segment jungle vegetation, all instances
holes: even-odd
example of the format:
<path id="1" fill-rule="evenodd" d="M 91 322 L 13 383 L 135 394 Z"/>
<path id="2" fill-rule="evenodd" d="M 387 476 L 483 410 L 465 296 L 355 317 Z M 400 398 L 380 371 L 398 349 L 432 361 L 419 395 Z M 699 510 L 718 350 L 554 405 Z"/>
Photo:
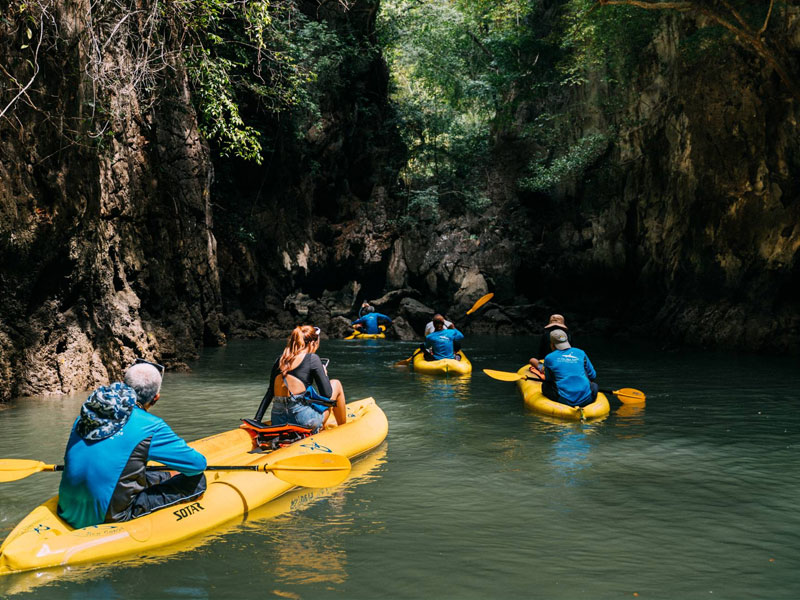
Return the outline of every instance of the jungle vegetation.
<path id="1" fill-rule="evenodd" d="M 112 120 L 121 118 L 128 105 L 106 101 L 111 96 L 133 95 L 144 111 L 158 101 L 159 82 L 183 59 L 202 131 L 218 156 L 260 163 L 273 151 L 277 135 L 301 136 L 320 118 L 323 99 L 346 86 L 356 67 L 382 53 L 390 67 L 395 125 L 407 147 L 407 160 L 401 172 L 400 187 L 407 200 L 407 217 L 436 219 L 440 210 L 482 212 L 488 205 L 486 170 L 499 139 L 509 135 L 529 141 L 528 173 L 518 181 L 521 191 L 544 192 L 579 175 L 615 141 L 614 127 L 595 130 L 574 140 L 569 127 L 582 108 L 574 91 L 594 77 L 615 91 L 609 97 L 618 99 L 630 84 L 662 17 L 680 14 L 696 16 L 696 32 L 683 44 L 687 60 L 695 60 L 727 44 L 737 44 L 774 70 L 791 95 L 800 96 L 788 59 L 779 42 L 790 0 L 381 0 L 375 38 L 348 29 L 346 18 L 334 26 L 313 11 L 314 5 L 296 0 L 112 0 L 90 4 L 84 42 L 89 61 L 85 74 L 94 92 L 78 122 L 66 122 L 60 129 L 70 143 L 102 142 Z M 42 104 L 37 81 L 44 53 L 70 50 L 54 16 L 61 6 L 59 0 L 11 0 L 3 3 L 2 29 L 19 47 L 19 57 L 0 62 L 2 87 L 0 118 L 6 117 L 16 103 L 25 103 L 38 110 Z M 343 14 L 359 9 L 359 2 L 338 1 L 337 10 Z M 124 65 L 113 59 L 123 47 L 131 59 Z M 609 102 L 601 108 L 610 115 L 620 108 Z"/>

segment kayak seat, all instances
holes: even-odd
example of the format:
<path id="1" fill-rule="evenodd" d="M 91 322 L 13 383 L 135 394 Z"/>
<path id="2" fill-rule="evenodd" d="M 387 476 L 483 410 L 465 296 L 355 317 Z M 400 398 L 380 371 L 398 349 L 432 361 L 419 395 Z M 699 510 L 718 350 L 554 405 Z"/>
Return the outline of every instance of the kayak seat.
<path id="1" fill-rule="evenodd" d="M 255 445 L 261 449 L 268 449 L 275 450 L 281 447 L 287 446 L 311 435 L 313 431 L 311 428 L 293 424 L 273 425 L 262 423 L 253 419 L 241 419 L 242 421 L 240 428 L 245 429 L 251 436 Z"/>

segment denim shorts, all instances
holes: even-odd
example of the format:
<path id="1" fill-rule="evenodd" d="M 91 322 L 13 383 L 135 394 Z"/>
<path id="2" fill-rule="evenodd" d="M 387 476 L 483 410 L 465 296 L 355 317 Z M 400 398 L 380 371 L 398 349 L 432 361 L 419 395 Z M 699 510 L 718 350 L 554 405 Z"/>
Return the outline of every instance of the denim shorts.
<path id="1" fill-rule="evenodd" d="M 289 423 L 311 428 L 315 431 L 322 427 L 324 420 L 324 414 L 318 412 L 311 407 L 290 397 L 278 396 L 273 397 L 273 405 L 271 413 L 271 421 L 272 425 L 281 425 Z"/>

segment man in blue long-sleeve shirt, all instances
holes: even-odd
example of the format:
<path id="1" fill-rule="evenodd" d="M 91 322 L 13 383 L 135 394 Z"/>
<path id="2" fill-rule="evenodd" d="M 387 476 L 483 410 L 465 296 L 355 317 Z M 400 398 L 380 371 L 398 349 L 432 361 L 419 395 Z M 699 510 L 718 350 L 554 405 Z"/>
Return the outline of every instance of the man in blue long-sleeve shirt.
<path id="1" fill-rule="evenodd" d="M 138 360 L 126 371 L 124 383 L 117 382 L 94 391 L 83 405 L 70 435 L 64 457 L 65 464 L 59 490 L 58 514 L 73 527 L 80 528 L 98 524 L 131 520 L 162 508 L 197 497 L 206 490 L 205 474 L 206 459 L 175 434 L 163 420 L 147 412 L 159 400 L 163 366 Z M 181 473 L 172 477 L 165 471 L 146 471 L 147 460 L 157 461 Z"/>
<path id="2" fill-rule="evenodd" d="M 593 366 L 585 352 L 577 348 L 571 347 L 566 332 L 560 329 L 554 329 L 550 334 L 551 351 L 544 359 L 544 368 L 545 380 L 542 385 L 542 392 L 547 398 L 570 406 L 581 407 L 588 405 L 596 399 L 598 392 L 598 386 L 594 381 L 597 375 Z"/>
<path id="3" fill-rule="evenodd" d="M 366 334 L 377 334 L 382 332 L 379 326 L 379 321 L 384 321 L 391 325 L 392 319 L 389 317 L 375 311 L 374 307 L 367 305 L 365 315 L 351 323 L 355 328 Z"/>
<path id="4" fill-rule="evenodd" d="M 455 328 L 445 328 L 444 319 L 441 315 L 435 315 L 433 320 L 434 328 L 434 332 L 426 336 L 424 346 L 430 349 L 433 361 L 446 358 L 450 359 L 457 358 L 455 352 L 454 344 L 464 338 L 463 334 Z"/>

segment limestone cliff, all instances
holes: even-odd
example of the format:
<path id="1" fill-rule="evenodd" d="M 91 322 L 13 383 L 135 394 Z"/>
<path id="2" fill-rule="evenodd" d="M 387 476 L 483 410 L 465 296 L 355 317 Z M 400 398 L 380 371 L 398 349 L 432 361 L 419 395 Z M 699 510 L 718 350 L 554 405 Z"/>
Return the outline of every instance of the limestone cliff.
<path id="1" fill-rule="evenodd" d="M 800 350 L 800 228 L 800 139 L 797 126 L 800 104 L 774 70 L 753 52 L 727 41 L 701 57 L 686 58 L 686 42 L 703 24 L 695 18 L 665 13 L 627 88 L 609 83 L 602 73 L 590 73 L 588 83 L 566 94 L 559 90 L 543 103 L 521 107 L 515 124 L 495 130 L 495 159 L 488 187 L 495 205 L 480 219 L 453 218 L 431 231 L 412 232 L 393 248 L 404 248 L 404 258 L 395 269 L 420 289 L 435 293 L 447 279 L 450 295 L 464 282 L 481 274 L 502 304 L 536 303 L 512 319 L 496 309 L 483 323 L 484 329 L 507 332 L 529 325 L 551 309 L 566 313 L 583 326 L 594 330 L 635 332 L 676 345 L 713 346 L 758 351 Z M 575 115 L 564 135 L 574 143 L 596 134 L 607 140 L 587 166 L 545 194 L 525 191 L 520 185 L 535 149 L 523 131 L 541 112 Z M 796 7 L 785 7 L 780 26 L 770 33 L 786 50 L 786 61 L 793 74 L 800 74 L 800 13 Z"/>
<path id="2" fill-rule="evenodd" d="M 199 136 L 181 65 L 175 63 L 163 85 L 164 100 L 146 112 L 138 104 L 137 96 L 124 88 L 97 89 L 87 75 L 90 37 L 87 31 L 96 5 L 82 1 L 47 4 L 28 28 L 24 19 L 0 23 L 0 55 L 10 57 L 4 68 L 27 78 L 18 85 L 5 85 L 2 96 L 5 113 L 0 122 L 0 291 L 0 399 L 20 395 L 69 393 L 115 378 L 135 356 L 156 357 L 170 365 L 196 353 L 201 343 L 220 343 L 224 337 L 219 328 L 220 295 L 209 195 L 211 173 L 208 149 Z M 114 41 L 126 38 L 118 33 L 105 47 L 101 62 L 113 61 L 124 69 L 132 50 Z M 2 10 L 26 10 L 17 3 L 3 3 Z M 97 119 L 101 96 L 107 119 Z M 31 85 L 13 99 L 30 77 Z"/>

